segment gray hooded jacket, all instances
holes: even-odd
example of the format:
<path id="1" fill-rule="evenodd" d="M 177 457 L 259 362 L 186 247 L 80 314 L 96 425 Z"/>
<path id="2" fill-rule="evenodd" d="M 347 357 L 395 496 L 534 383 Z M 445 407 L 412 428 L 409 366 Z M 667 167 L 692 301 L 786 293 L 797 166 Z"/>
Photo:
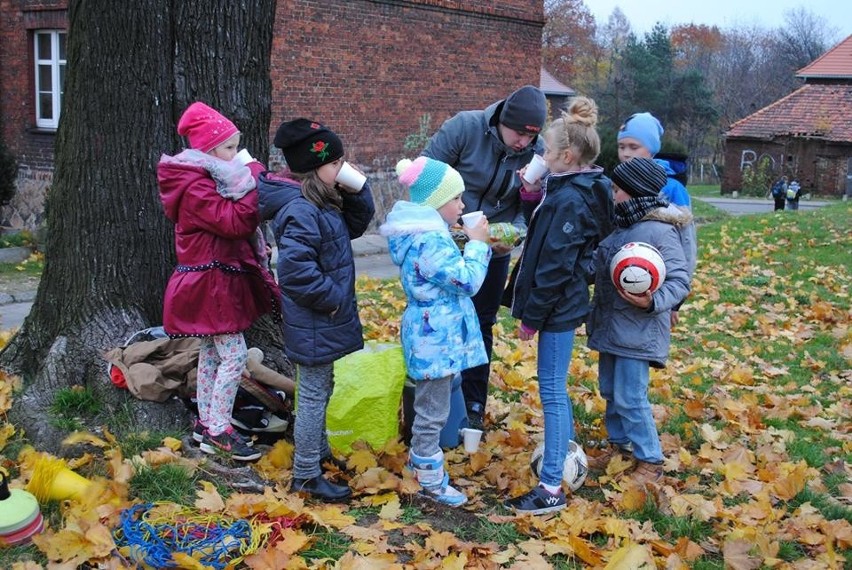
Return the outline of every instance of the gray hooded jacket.
<path id="1" fill-rule="evenodd" d="M 498 128 L 498 118 L 505 100 L 501 100 L 482 110 L 460 112 L 444 122 L 440 129 L 433 136 L 422 155 L 445 162 L 457 170 L 464 180 L 465 190 L 462 196 L 466 212 L 483 210 L 490 223 L 509 222 L 521 229 L 526 229 L 519 193 L 521 186 L 517 171 L 528 163 L 534 154 L 543 154 L 543 144 L 539 136 L 535 137 L 530 145 L 517 152 L 505 145 L 500 138 Z"/>
<path id="2" fill-rule="evenodd" d="M 588 347 L 601 352 L 629 358 L 650 361 L 651 367 L 664 368 L 670 349 L 670 312 L 687 297 L 690 290 L 689 268 L 679 230 L 692 222 L 692 214 L 674 205 L 652 211 L 640 221 L 626 228 L 618 228 L 599 244 L 595 257 L 596 276 L 592 310 L 587 321 Z M 619 296 L 612 281 L 609 268 L 611 260 L 622 246 L 630 242 L 643 242 L 654 246 L 662 255 L 666 268 L 666 279 L 653 296 L 653 304 L 646 311 L 626 301 Z"/>

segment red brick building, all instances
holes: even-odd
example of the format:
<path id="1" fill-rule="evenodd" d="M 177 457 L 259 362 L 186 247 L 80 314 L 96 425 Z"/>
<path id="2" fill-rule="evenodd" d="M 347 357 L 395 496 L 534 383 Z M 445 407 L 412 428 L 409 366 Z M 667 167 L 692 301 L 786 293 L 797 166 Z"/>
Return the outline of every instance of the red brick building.
<path id="1" fill-rule="evenodd" d="M 458 110 L 481 108 L 503 97 L 522 84 L 539 84 L 541 31 L 544 24 L 542 0 L 459 1 L 447 0 L 278 0 L 272 58 L 273 101 L 271 134 L 281 121 L 299 116 L 320 117 L 340 134 L 347 145 L 347 156 L 367 170 L 382 171 L 404 155 L 405 138 L 418 130 L 421 116 L 429 114 L 431 132 Z M 0 0 L 0 126 L 3 140 L 20 163 L 18 202 L 0 211 L 0 224 L 30 227 L 38 224 L 43 194 L 52 179 L 53 149 L 65 63 L 67 0 Z"/>
<path id="2" fill-rule="evenodd" d="M 768 156 L 776 178 L 786 174 L 790 179 L 798 179 L 805 193 L 840 196 L 845 195 L 852 196 L 852 35 L 797 72 L 797 77 L 805 79 L 805 84 L 794 92 L 733 124 L 725 135 L 725 170 L 722 182 L 722 192 L 727 193 L 741 188 L 744 170 Z"/>

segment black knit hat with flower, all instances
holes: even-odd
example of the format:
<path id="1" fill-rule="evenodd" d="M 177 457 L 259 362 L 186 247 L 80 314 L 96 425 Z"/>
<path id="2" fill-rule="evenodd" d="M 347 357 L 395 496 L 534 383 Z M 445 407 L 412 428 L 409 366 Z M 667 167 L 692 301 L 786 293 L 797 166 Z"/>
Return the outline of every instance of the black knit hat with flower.
<path id="1" fill-rule="evenodd" d="M 288 166 L 292 172 L 301 173 L 308 172 L 342 157 L 344 153 L 342 141 L 333 131 L 315 121 L 304 118 L 300 118 L 282 123 L 277 130 L 273 143 L 277 148 L 281 149 Z"/>

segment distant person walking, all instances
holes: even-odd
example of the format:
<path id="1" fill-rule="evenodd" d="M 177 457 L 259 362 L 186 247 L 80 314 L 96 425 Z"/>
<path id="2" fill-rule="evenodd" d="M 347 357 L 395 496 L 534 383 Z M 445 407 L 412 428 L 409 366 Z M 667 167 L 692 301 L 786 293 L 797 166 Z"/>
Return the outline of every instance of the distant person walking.
<path id="1" fill-rule="evenodd" d="M 801 187 L 798 180 L 794 179 L 787 187 L 786 194 L 786 210 L 799 210 L 799 200 L 801 196 Z"/>
<path id="2" fill-rule="evenodd" d="M 783 176 L 774 183 L 771 189 L 771 194 L 774 201 L 774 211 L 783 211 L 785 207 L 785 203 L 788 186 L 787 177 Z"/>

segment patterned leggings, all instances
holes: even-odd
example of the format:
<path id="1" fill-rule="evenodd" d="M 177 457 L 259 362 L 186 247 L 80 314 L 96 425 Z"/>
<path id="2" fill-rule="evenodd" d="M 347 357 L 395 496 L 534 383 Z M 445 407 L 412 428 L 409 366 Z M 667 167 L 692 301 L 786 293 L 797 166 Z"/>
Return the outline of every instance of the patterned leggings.
<path id="1" fill-rule="evenodd" d="M 247 361 L 247 349 L 243 335 L 239 333 L 201 337 L 197 376 L 197 401 L 200 421 L 212 436 L 223 432 L 229 427 L 232 410 L 240 380 Z"/>

